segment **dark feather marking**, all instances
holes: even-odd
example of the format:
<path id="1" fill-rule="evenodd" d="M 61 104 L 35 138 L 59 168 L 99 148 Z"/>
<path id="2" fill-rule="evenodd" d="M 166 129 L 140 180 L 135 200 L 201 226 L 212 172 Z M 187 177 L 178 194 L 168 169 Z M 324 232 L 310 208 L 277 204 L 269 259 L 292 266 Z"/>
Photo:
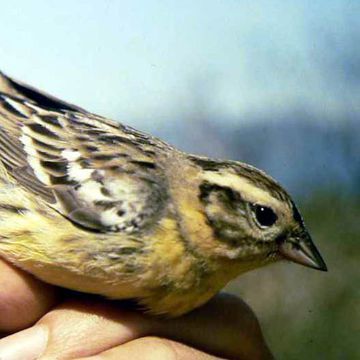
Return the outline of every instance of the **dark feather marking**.
<path id="1" fill-rule="evenodd" d="M 194 156 L 190 154 L 189 159 L 202 168 L 203 170 L 216 172 L 225 169 L 231 169 L 237 174 L 242 177 L 246 178 L 249 182 L 267 191 L 275 198 L 282 201 L 290 201 L 289 195 L 286 192 L 276 181 L 262 171 L 249 165 L 243 163 L 232 161 L 226 161 L 216 160 Z"/>
<path id="2" fill-rule="evenodd" d="M 88 136 L 83 135 L 79 135 L 75 137 L 76 140 L 80 142 L 86 142 L 90 140 Z"/>
<path id="3" fill-rule="evenodd" d="M 52 185 L 70 185 L 74 186 L 78 185 L 78 182 L 74 180 L 70 180 L 68 176 L 59 176 L 51 175 L 50 173 L 49 178 L 50 176 L 50 181 Z"/>
<path id="4" fill-rule="evenodd" d="M 66 216 L 74 225 L 85 230 L 98 233 L 108 231 L 107 227 L 103 225 L 96 213 L 88 209 L 82 209 L 80 208 L 73 211 Z"/>
<path id="5" fill-rule="evenodd" d="M 54 139 L 59 139 L 59 136 L 58 136 L 53 132 L 48 129 L 44 126 L 40 124 L 36 123 L 31 123 L 26 125 L 33 131 L 42 135 L 50 137 Z"/>
<path id="6" fill-rule="evenodd" d="M 150 142 L 151 144 L 150 138 L 146 137 L 147 138 L 137 137 L 136 140 L 134 139 L 133 143 L 136 143 L 138 145 L 149 145 Z"/>
<path id="7" fill-rule="evenodd" d="M 62 128 L 62 127 L 57 117 L 56 116 L 44 115 L 40 116 L 40 117 L 45 123 L 56 126 L 57 127 Z"/>
<path id="8" fill-rule="evenodd" d="M 130 162 L 133 164 L 138 165 L 145 168 L 150 169 L 155 169 L 156 167 L 156 166 L 153 162 L 143 161 L 139 161 L 135 160 Z"/>
<path id="9" fill-rule="evenodd" d="M 116 156 L 117 155 L 111 154 L 105 154 L 97 153 L 99 154 L 95 154 L 91 156 L 93 158 L 91 159 L 98 160 L 107 161 L 114 160 Z"/>
<path id="10" fill-rule="evenodd" d="M 64 175 L 68 172 L 67 171 L 68 162 L 64 161 L 53 162 L 53 161 L 40 160 L 41 165 L 48 170 L 57 172 L 57 173 Z"/>
<path id="11" fill-rule="evenodd" d="M 95 201 L 94 204 L 101 207 L 105 210 L 107 210 L 115 207 L 121 203 L 120 201 L 114 201 L 98 200 L 99 201 Z"/>
<path id="12" fill-rule="evenodd" d="M 94 136 L 101 136 L 106 133 L 105 132 L 104 130 L 98 129 L 94 128 L 96 129 L 86 129 L 85 132 L 87 135 Z"/>
<path id="13" fill-rule="evenodd" d="M 82 158 L 81 158 L 78 160 L 77 161 L 81 167 L 86 168 L 90 168 L 92 164 L 91 165 L 91 160 Z"/>
<path id="14" fill-rule="evenodd" d="M 2 101 L 2 106 L 3 106 L 5 110 L 14 115 L 19 117 L 27 119 L 28 118 L 25 114 L 21 113 L 21 112 L 11 105 L 6 101 L 4 101 L 3 103 Z"/>
<path id="15" fill-rule="evenodd" d="M 200 158 L 193 156 L 195 157 L 190 157 L 190 158 L 193 162 L 204 170 L 209 171 L 214 171 L 216 172 L 220 170 L 221 169 L 221 165 L 217 162 L 210 159 L 206 159 Z"/>
<path id="16" fill-rule="evenodd" d="M 91 175 L 91 178 L 102 185 L 104 184 L 104 179 L 103 175 L 102 175 L 97 171 L 93 171 Z"/>
<path id="17" fill-rule="evenodd" d="M 121 172 L 122 168 L 120 166 L 116 165 L 111 165 L 113 166 L 109 166 L 108 169 L 111 171 L 117 171 Z"/>
<path id="18" fill-rule="evenodd" d="M 19 213 L 26 212 L 27 210 L 26 208 L 22 207 L 20 207 L 8 204 L 1 204 L 0 202 L 0 211 L 5 211 L 18 214 Z"/>
<path id="19" fill-rule="evenodd" d="M 97 147 L 93 145 L 87 145 L 86 144 L 85 149 L 90 152 L 94 152 L 98 151 L 98 147 Z"/>
<path id="20" fill-rule="evenodd" d="M 98 139 L 100 141 L 111 144 L 126 144 L 135 145 L 134 141 L 131 140 L 127 138 L 116 135 L 108 134 L 106 133 L 99 136 Z"/>
<path id="21" fill-rule="evenodd" d="M 143 250 L 143 249 L 135 247 L 136 248 L 127 247 L 123 247 L 121 248 L 117 248 L 116 251 L 118 254 L 125 255 L 138 254 L 145 252 Z"/>
<path id="22" fill-rule="evenodd" d="M 119 173 L 125 173 L 131 175 L 131 174 L 135 174 L 135 170 L 125 169 L 122 167 L 117 165 L 105 166 L 104 164 L 104 168 L 110 170 L 108 171 L 113 171 Z"/>
<path id="23" fill-rule="evenodd" d="M 38 150 L 36 150 L 40 158 L 47 161 L 61 161 L 61 158 L 57 155 L 53 155 L 49 153 Z"/>
<path id="24" fill-rule="evenodd" d="M 153 156 L 157 155 L 156 154 L 156 152 L 152 150 L 144 149 L 146 150 L 143 150 L 145 154 Z"/>
<path id="25" fill-rule="evenodd" d="M 230 210 L 236 210 L 239 204 L 241 203 L 242 199 L 240 194 L 229 187 L 224 186 L 220 186 L 216 184 L 212 184 L 206 181 L 200 185 L 200 191 L 199 198 L 204 204 L 209 203 L 209 197 L 211 193 L 216 192 L 218 198 L 222 203 L 225 206 Z"/>
<path id="26" fill-rule="evenodd" d="M 100 190 L 103 195 L 106 196 L 110 197 L 111 195 L 109 191 L 109 190 L 104 187 L 100 187 L 102 188 Z"/>
<path id="27" fill-rule="evenodd" d="M 60 152 L 64 150 L 65 149 L 58 147 L 60 148 L 53 146 L 55 145 L 51 145 L 37 139 L 32 138 L 33 143 L 35 147 L 42 149 L 43 151 L 47 151 L 52 153 L 53 154 L 54 152 L 60 154 Z"/>
<path id="28" fill-rule="evenodd" d="M 23 84 L 2 74 L 16 91 L 25 97 L 44 107 L 50 109 L 61 110 L 80 111 L 84 111 L 75 105 L 69 104 L 50 95 L 43 93 L 36 89 L 28 85 Z"/>

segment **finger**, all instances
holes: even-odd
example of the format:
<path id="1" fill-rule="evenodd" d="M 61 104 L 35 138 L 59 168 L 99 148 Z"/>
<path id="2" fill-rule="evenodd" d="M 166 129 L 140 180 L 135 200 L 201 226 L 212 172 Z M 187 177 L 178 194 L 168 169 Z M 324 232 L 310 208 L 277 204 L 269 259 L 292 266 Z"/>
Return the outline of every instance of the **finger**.
<path id="1" fill-rule="evenodd" d="M 254 313 L 246 303 L 237 297 L 229 294 L 221 293 L 202 307 L 182 317 L 172 320 L 158 321 L 153 329 L 158 336 L 170 338 L 179 341 L 184 342 L 208 353 L 231 359 L 274 359 L 265 342 L 259 323 Z"/>
<path id="2" fill-rule="evenodd" d="M 32 344 L 39 349 L 39 341 L 45 346 L 38 352 L 43 354 L 42 359 L 69 359 L 94 355 L 141 337 L 152 335 L 173 339 L 177 341 L 189 344 L 207 353 L 231 359 L 272 359 L 271 355 L 264 342 L 257 320 L 249 308 L 240 299 L 223 295 L 218 297 L 205 306 L 181 318 L 166 320 L 148 316 L 121 308 L 120 304 L 115 302 L 74 300 L 55 309 L 42 318 L 35 328 L 39 326 L 46 330 L 47 338 L 44 344 L 43 331 L 34 332 L 34 339 L 23 343 Z M 30 353 L 34 351 L 21 346 L 18 337 L 23 335 L 19 332 L 10 339 L 0 340 L 0 357 L 10 346 L 17 346 L 20 354 Z M 19 358 L 23 360 L 27 360 L 24 356 Z"/>
<path id="3" fill-rule="evenodd" d="M 12 354 L 11 360 L 46 359 L 72 359 L 78 357 L 90 356 L 109 349 L 119 344 L 123 344 L 148 332 L 148 322 L 142 320 L 146 317 L 137 312 L 123 309 L 116 302 L 79 299 L 72 299 L 47 314 L 32 328 L 13 335 L 0 341 L 0 358 L 8 358 L 3 355 Z M 28 331 L 28 338 L 24 342 L 24 335 Z"/>
<path id="4" fill-rule="evenodd" d="M 93 355 L 142 336 L 149 332 L 149 323 L 144 315 L 135 311 L 130 311 L 123 308 L 118 302 L 114 302 L 97 300 L 75 299 L 67 303 L 50 313 L 40 320 L 39 324 L 48 328 L 49 334 L 49 338 L 47 346 L 41 359 L 52 359 L 56 356 L 57 359 L 68 359 Z"/>
<path id="5" fill-rule="evenodd" d="M 53 306 L 56 301 L 56 292 L 55 288 L 36 279 L 31 275 L 19 270 L 6 262 L 0 259 L 0 332 L 11 332 L 28 327 L 38 320 L 42 316 Z"/>
<path id="6" fill-rule="evenodd" d="M 123 345 L 118 346 L 114 348 L 91 357 L 83 358 L 80 360 L 129 360 L 127 359 L 136 360 L 171 360 L 175 359 L 180 360 L 213 360 L 220 359 L 200 351 L 183 344 L 171 340 L 155 337 L 144 337 L 142 338 L 133 340 Z"/>

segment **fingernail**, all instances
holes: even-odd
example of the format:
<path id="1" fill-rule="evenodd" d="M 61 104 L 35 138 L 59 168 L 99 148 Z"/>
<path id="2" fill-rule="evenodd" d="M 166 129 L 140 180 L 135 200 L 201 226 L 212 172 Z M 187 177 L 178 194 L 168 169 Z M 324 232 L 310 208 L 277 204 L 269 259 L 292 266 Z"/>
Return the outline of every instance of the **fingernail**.
<path id="1" fill-rule="evenodd" d="M 48 337 L 48 333 L 45 327 L 41 326 L 34 326 L 34 327 L 24 330 L 7 337 L 0 340 L 0 360 L 34 360 L 38 359 L 45 350 L 47 342 Z"/>

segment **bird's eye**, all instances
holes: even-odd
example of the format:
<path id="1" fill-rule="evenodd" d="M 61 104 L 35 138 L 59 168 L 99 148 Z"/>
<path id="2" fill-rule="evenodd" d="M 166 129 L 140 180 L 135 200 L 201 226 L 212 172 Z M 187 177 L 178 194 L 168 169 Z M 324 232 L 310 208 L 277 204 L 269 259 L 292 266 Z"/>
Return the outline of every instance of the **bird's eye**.
<path id="1" fill-rule="evenodd" d="M 277 220 L 277 216 L 271 208 L 261 205 L 254 205 L 253 207 L 253 211 L 256 219 L 260 226 L 265 227 L 269 227 L 273 225 Z"/>

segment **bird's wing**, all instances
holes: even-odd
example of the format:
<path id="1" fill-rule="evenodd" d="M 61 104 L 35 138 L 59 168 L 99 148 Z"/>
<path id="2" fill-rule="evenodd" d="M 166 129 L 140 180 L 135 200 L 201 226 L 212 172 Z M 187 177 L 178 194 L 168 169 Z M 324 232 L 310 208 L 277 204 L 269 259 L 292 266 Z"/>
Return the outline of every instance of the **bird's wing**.
<path id="1" fill-rule="evenodd" d="M 10 175 L 21 185 L 40 197 L 63 215 L 76 224 L 90 230 L 105 232 L 110 231 L 119 231 L 130 233 L 142 230 L 157 220 L 166 204 L 167 190 L 163 171 L 156 157 L 167 145 L 158 140 L 130 128 L 92 114 L 23 85 L 1 75 L 15 95 L 2 92 L 0 83 L 0 159 Z"/>

